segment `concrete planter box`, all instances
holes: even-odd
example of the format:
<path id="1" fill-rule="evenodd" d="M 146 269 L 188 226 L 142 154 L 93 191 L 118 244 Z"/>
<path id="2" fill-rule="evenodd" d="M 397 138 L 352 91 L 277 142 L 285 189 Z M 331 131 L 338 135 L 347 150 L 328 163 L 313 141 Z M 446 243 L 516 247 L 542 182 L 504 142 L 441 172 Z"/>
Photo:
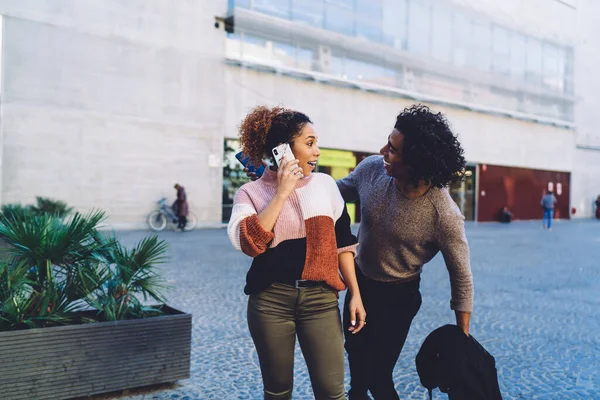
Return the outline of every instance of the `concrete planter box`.
<path id="1" fill-rule="evenodd" d="M 192 316 L 164 306 L 165 315 L 143 319 L 95 323 L 5 332 L 0 332 L 0 399 L 65 399 L 169 382 L 189 378 L 190 366 Z"/>

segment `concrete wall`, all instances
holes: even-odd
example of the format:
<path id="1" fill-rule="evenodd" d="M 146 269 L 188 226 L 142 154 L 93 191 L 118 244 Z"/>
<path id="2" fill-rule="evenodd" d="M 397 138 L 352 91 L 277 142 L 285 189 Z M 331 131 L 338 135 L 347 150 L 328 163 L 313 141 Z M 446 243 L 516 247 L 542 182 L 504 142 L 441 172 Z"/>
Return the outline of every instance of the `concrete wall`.
<path id="1" fill-rule="evenodd" d="M 593 209 L 592 207 L 593 201 L 600 193 L 600 130 L 598 129 L 600 104 L 600 76 L 598 72 L 600 65 L 600 14 L 600 2 L 591 0 L 585 1 L 579 0 L 579 7 L 577 29 L 578 40 L 575 54 L 576 64 L 575 73 L 577 94 L 580 99 L 575 109 L 575 121 L 578 127 L 576 142 L 575 158 L 572 177 L 572 205 L 577 208 L 576 217 L 588 218 L 592 216 Z"/>
<path id="2" fill-rule="evenodd" d="M 315 129 L 319 134 L 321 147 L 361 151 L 376 152 L 385 144 L 395 122 L 396 115 L 405 107 L 411 105 L 413 101 L 366 92 L 355 89 L 345 88 L 232 66 L 226 69 L 227 97 L 226 135 L 234 138 L 236 134 L 236 126 L 250 109 L 258 104 L 281 105 L 306 112 L 315 123 Z M 574 132 L 566 129 L 451 108 L 432 106 L 436 110 L 444 112 L 450 120 L 453 130 L 460 135 L 460 139 L 465 148 L 467 159 L 473 162 L 557 171 L 571 171 L 573 162 Z"/>
<path id="3" fill-rule="evenodd" d="M 0 0 L 0 14 L 4 15 L 3 48 L 3 76 L 1 99 L 3 151 L 2 158 L 2 202 L 32 202 L 35 195 L 59 198 L 83 211 L 93 208 L 104 208 L 110 216 L 109 223 L 116 227 L 144 226 L 144 218 L 161 196 L 174 197 L 173 183 L 179 182 L 186 187 L 192 210 L 205 223 L 220 222 L 221 203 L 224 99 L 222 90 L 224 33 L 214 28 L 214 16 L 226 14 L 226 0 L 180 0 L 173 2 L 158 0 L 142 0 L 89 2 L 74 0 Z M 209 157 L 216 163 L 209 168 Z"/>
<path id="4" fill-rule="evenodd" d="M 173 182 L 178 181 L 187 188 L 192 210 L 204 224 L 220 223 L 221 207 L 223 137 L 236 137 L 236 127 L 247 111 L 257 104 L 280 104 L 307 112 L 315 122 L 322 147 L 377 152 L 392 129 L 396 114 L 412 101 L 225 65 L 225 32 L 213 28 L 214 16 L 226 14 L 227 0 L 143 0 L 88 2 L 76 0 L 0 0 L 0 13 L 3 17 L 2 87 L 0 101 L 0 146 L 0 194 L 2 203 L 33 201 L 35 195 L 61 198 L 83 211 L 93 208 L 107 209 L 112 227 L 140 227 L 160 196 L 174 197 Z M 432 107 L 446 113 L 465 148 L 469 162 L 572 172 L 572 203 L 579 208 L 576 216 L 589 216 L 592 197 L 600 193 L 600 152 L 575 146 L 600 147 L 595 120 L 599 106 L 600 79 L 596 72 L 600 63 L 599 3 L 592 0 L 568 0 L 574 7 L 557 0 L 450 0 L 520 31 L 575 46 L 577 106 L 576 114 L 577 131 L 451 108 Z"/>

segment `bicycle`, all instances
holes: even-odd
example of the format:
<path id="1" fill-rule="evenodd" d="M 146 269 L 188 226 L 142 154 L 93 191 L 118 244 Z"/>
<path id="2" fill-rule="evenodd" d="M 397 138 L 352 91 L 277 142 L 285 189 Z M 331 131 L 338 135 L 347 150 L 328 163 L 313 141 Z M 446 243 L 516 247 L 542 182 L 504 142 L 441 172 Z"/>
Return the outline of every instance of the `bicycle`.
<path id="1" fill-rule="evenodd" d="M 170 206 L 167 207 L 166 198 L 162 198 L 156 203 L 161 207 L 157 210 L 155 210 L 150 213 L 147 218 L 147 222 L 151 230 L 156 232 L 163 231 L 167 226 L 170 220 L 174 224 L 178 224 L 178 217 Z M 186 226 L 184 227 L 184 231 L 191 231 L 197 226 L 197 217 L 190 211 L 188 213 Z"/>

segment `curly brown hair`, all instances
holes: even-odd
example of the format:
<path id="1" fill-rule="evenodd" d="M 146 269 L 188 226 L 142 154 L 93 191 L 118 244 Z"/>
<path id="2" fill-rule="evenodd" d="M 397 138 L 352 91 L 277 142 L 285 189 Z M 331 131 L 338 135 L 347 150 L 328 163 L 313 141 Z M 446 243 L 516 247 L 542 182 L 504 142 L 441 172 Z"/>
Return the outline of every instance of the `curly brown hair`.
<path id="1" fill-rule="evenodd" d="M 298 136 L 307 123 L 312 123 L 308 116 L 300 112 L 279 107 L 274 107 L 258 106 L 251 111 L 244 119 L 239 127 L 239 136 L 242 147 L 242 151 L 250 157 L 250 161 L 253 165 L 260 166 L 263 157 L 272 158 L 271 149 L 282 143 L 289 143 L 293 146 L 292 140 Z"/>

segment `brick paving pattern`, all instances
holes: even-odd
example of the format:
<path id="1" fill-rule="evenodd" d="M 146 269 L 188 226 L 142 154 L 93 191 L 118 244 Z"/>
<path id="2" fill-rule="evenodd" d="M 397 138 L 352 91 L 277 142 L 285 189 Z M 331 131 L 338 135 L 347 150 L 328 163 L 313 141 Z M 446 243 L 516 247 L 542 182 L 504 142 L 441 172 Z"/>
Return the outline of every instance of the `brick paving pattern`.
<path id="1" fill-rule="evenodd" d="M 472 320 L 472 334 L 496 357 L 501 388 L 505 399 L 600 399 L 600 224 L 595 221 L 556 222 L 553 232 L 543 231 L 540 222 L 516 222 L 509 225 L 467 223 L 475 285 L 475 310 Z M 165 232 L 159 235 L 170 243 L 170 262 L 162 267 L 173 289 L 169 296 L 171 306 L 194 314 L 191 378 L 172 385 L 120 395 L 121 399 L 143 400 L 152 399 L 262 399 L 262 387 L 257 357 L 247 329 L 245 313 L 247 298 L 242 291 L 250 259 L 232 248 L 223 229 L 206 229 L 187 233 Z M 449 284 L 442 257 L 438 255 L 424 270 L 422 281 L 423 305 L 415 320 L 394 374 L 397 389 L 403 399 L 428 399 L 426 392 L 420 384 L 415 370 L 414 357 L 426 335 L 438 326 L 455 321 L 449 306 Z M 301 354 L 297 348 L 294 399 L 312 399 L 310 382 Z M 119 232 L 119 236 L 129 246 L 149 232 Z M 436 391 L 433 398 L 442 400 L 448 397 Z"/>

